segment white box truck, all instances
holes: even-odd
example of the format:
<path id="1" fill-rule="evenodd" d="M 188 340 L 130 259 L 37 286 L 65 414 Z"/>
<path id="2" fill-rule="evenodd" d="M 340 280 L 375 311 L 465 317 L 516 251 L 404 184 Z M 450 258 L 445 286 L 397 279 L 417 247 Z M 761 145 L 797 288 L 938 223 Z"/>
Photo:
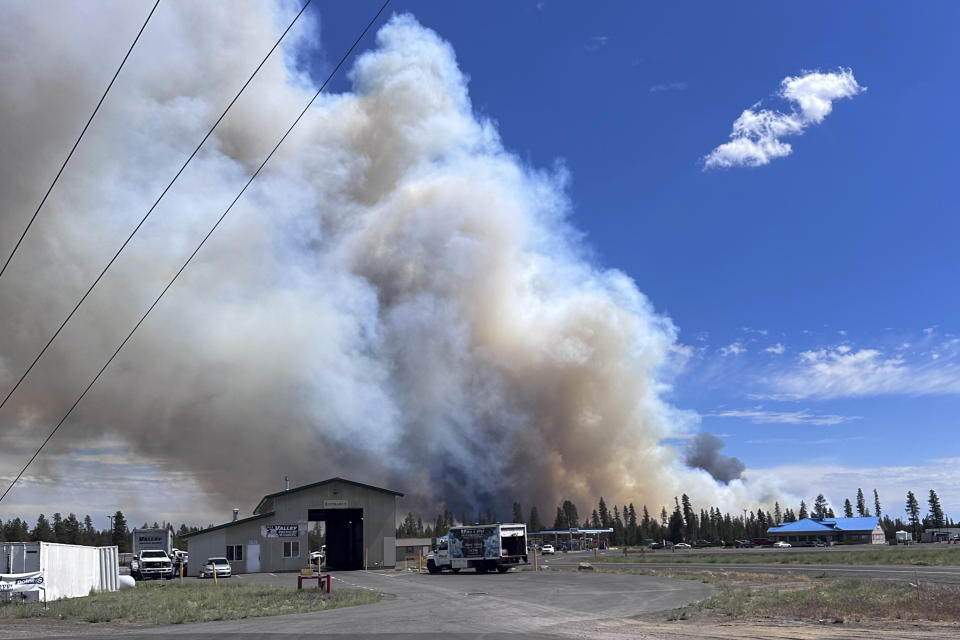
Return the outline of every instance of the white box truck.
<path id="1" fill-rule="evenodd" d="M 172 533 L 169 529 L 163 528 L 148 528 L 146 529 L 134 529 L 132 533 L 132 553 L 137 557 L 143 550 L 163 550 L 169 556 L 171 552 L 172 544 Z"/>
<path id="2" fill-rule="evenodd" d="M 450 528 L 447 537 L 440 539 L 437 548 L 428 553 L 427 562 L 428 571 L 435 574 L 447 569 L 457 572 L 465 568 L 473 568 L 478 574 L 496 570 L 501 573 L 507 572 L 511 567 L 527 562 L 527 537 L 525 524 L 505 523 L 486 525 L 457 526 Z"/>
<path id="3" fill-rule="evenodd" d="M 96 547 L 39 542 L 2 542 L 0 546 L 0 601 L 51 601 L 63 598 L 86 596 L 93 591 L 116 591 L 119 586 L 119 566 L 117 546 Z"/>
<path id="4" fill-rule="evenodd" d="M 134 555 L 130 565 L 131 576 L 138 580 L 150 578 L 163 579 L 171 579 L 176 576 L 174 564 L 170 557 L 172 542 L 172 533 L 169 529 L 161 528 L 151 528 L 147 529 L 135 529 L 132 533 L 132 550 Z"/>

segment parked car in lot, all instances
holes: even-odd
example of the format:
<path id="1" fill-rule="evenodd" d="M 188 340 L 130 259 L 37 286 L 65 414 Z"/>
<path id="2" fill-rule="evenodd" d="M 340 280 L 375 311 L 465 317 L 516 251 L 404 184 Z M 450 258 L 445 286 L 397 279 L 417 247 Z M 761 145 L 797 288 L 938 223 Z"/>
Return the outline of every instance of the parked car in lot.
<path id="1" fill-rule="evenodd" d="M 736 540 L 734 546 L 737 548 L 751 548 L 755 546 L 753 542 L 749 540 Z"/>
<path id="2" fill-rule="evenodd" d="M 690 544 L 682 542 L 678 543 L 677 542 L 674 546 L 675 549 L 691 549 L 692 547 Z"/>
<path id="3" fill-rule="evenodd" d="M 776 541 L 778 542 L 774 542 L 772 546 L 775 548 L 790 548 L 792 544 L 782 541 Z"/>
<path id="4" fill-rule="evenodd" d="M 231 577 L 231 568 L 230 563 L 226 557 L 215 557 L 207 559 L 201 571 L 200 578 L 212 578 L 215 572 L 217 578 L 227 578 Z"/>
<path id="5" fill-rule="evenodd" d="M 555 550 L 552 544 L 544 544 L 541 550 L 541 554 L 546 555 L 551 554 L 555 554 Z"/>

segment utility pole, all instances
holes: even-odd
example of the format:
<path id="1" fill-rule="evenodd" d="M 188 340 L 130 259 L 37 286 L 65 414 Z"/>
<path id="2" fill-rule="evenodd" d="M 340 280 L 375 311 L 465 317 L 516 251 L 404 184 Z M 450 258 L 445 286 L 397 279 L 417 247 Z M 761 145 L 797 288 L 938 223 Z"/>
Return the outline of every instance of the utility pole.
<path id="1" fill-rule="evenodd" d="M 110 530 L 112 533 L 114 526 L 114 515 L 108 515 L 107 517 L 109 518 L 110 522 Z"/>

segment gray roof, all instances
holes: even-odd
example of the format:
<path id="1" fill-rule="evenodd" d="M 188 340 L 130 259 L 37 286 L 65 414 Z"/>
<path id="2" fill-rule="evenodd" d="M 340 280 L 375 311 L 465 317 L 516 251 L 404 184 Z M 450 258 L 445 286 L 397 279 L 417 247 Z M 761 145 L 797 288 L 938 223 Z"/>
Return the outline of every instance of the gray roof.
<path id="1" fill-rule="evenodd" d="M 250 517 L 203 529 L 199 531 L 189 533 L 179 537 L 182 539 L 190 538 L 199 535 L 222 529 L 247 523 L 256 520 L 272 516 L 276 513 L 271 511 L 267 513 L 255 515 Z"/>
<path id="2" fill-rule="evenodd" d="M 274 498 L 305 490 L 314 488 L 334 482 L 339 482 L 355 486 L 362 488 L 391 494 L 396 496 L 403 497 L 403 493 L 338 477 L 334 477 L 329 479 L 281 491 L 264 496 L 253 511 L 255 514 L 263 506 L 265 502 Z"/>

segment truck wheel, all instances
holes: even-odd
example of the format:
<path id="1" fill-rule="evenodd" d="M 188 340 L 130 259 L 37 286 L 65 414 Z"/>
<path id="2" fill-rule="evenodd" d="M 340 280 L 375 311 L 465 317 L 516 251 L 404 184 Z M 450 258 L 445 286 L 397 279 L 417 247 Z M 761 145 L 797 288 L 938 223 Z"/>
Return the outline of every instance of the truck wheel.
<path id="1" fill-rule="evenodd" d="M 460 568 L 453 568 L 451 569 L 453 573 L 458 573 L 460 572 Z"/>
<path id="2" fill-rule="evenodd" d="M 441 572 L 441 570 L 435 563 L 432 559 L 427 561 L 427 568 L 430 574 L 436 574 Z"/>
<path id="3" fill-rule="evenodd" d="M 509 571 L 510 567 L 508 566 L 498 565 L 497 568 L 498 573 L 505 573 Z"/>

